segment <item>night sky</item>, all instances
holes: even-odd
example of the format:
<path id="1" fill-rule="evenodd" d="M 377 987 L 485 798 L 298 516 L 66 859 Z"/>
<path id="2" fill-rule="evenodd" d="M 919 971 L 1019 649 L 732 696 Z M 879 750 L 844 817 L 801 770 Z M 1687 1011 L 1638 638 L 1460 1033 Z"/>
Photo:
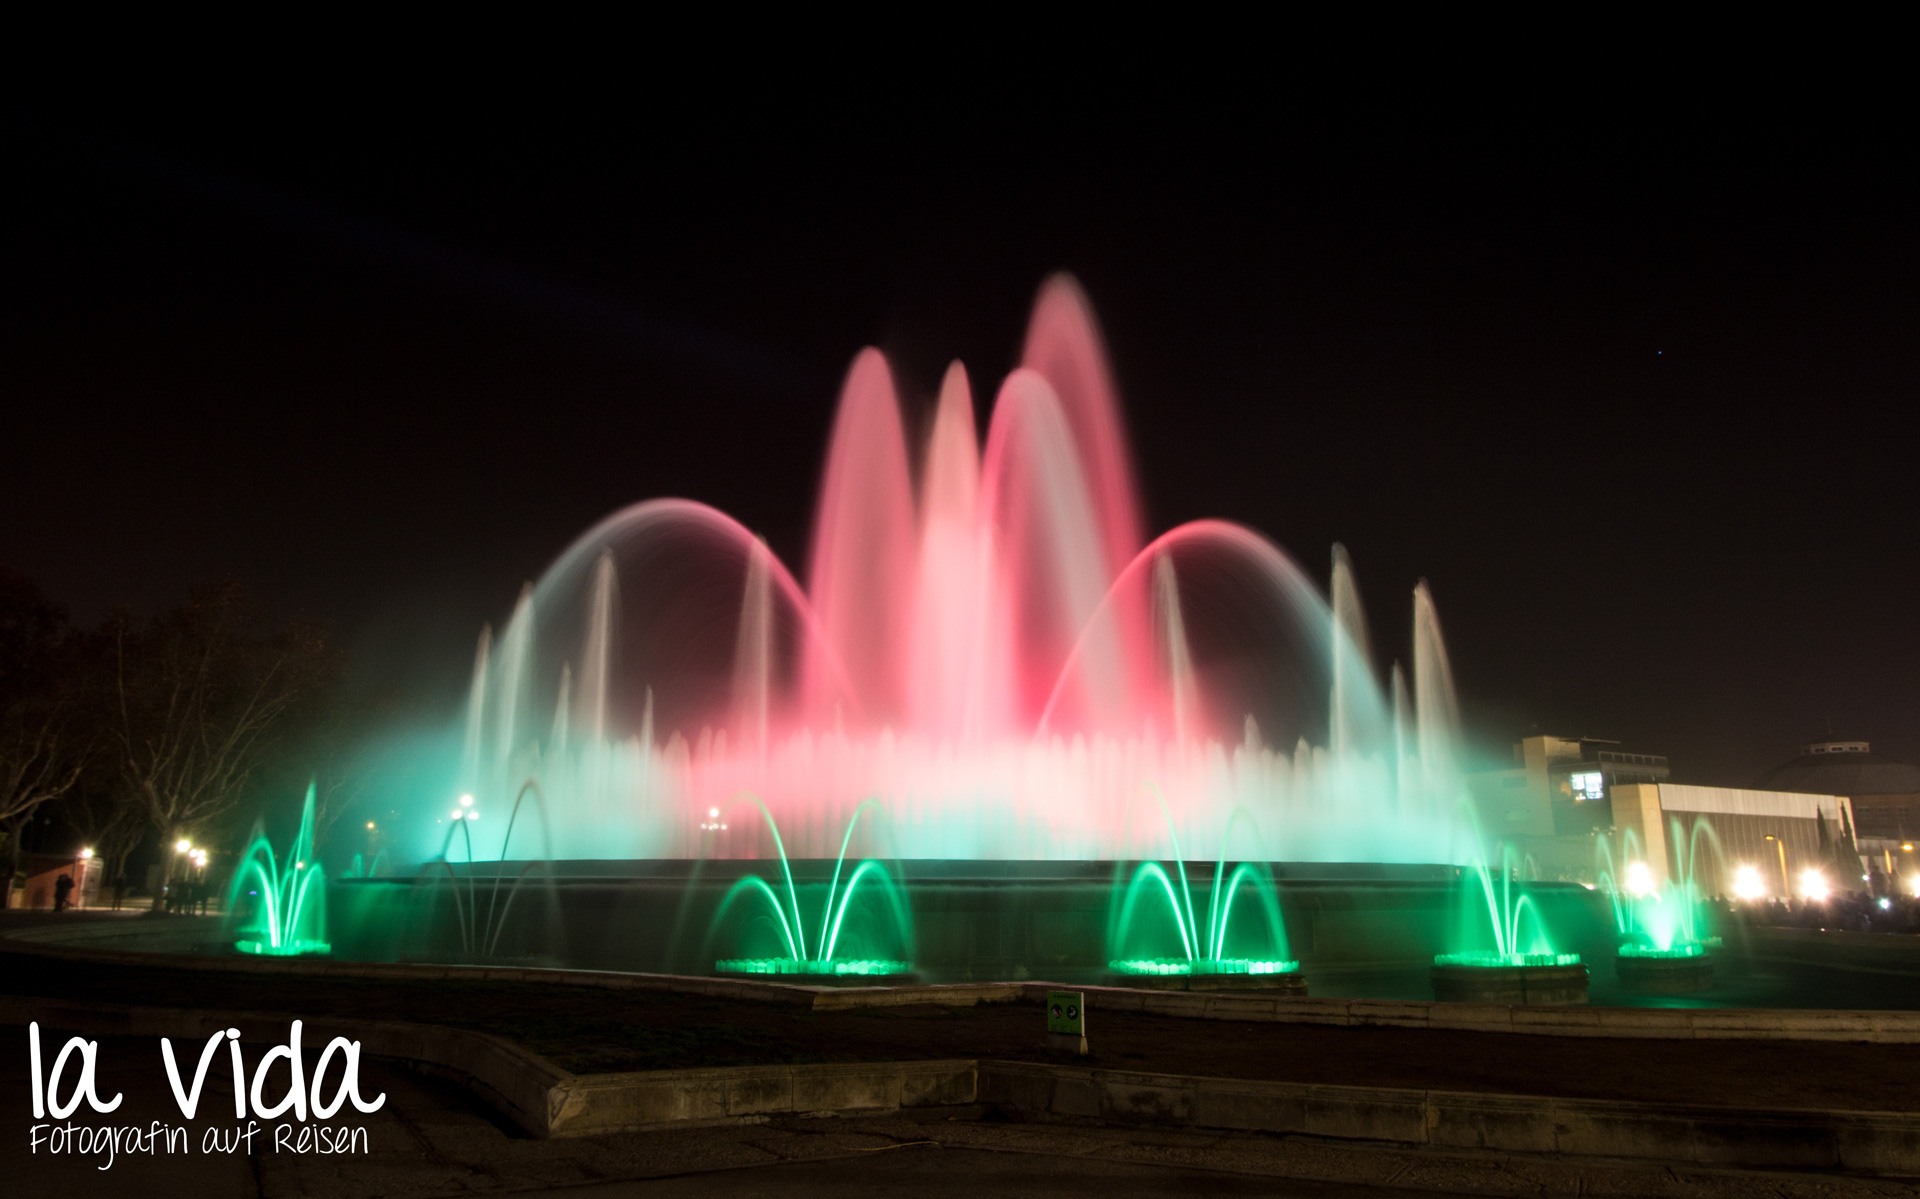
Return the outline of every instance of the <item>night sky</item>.
<path id="1" fill-rule="evenodd" d="M 754 104 L 730 115 L 656 103 L 370 109 L 232 102 L 0 113 L 7 184 L 0 198 L 0 555 L 84 619 L 176 601 L 199 579 L 236 574 L 277 614 L 331 621 L 364 683 L 402 686 L 421 709 L 452 712 L 481 622 L 503 620 L 519 586 L 607 510 L 655 495 L 690 495 L 728 509 L 799 567 L 840 374 L 863 344 L 886 349 L 920 417 L 949 358 L 961 357 L 984 392 L 1014 363 L 1034 289 L 1055 268 L 1077 273 L 1105 322 L 1153 530 L 1212 515 L 1257 526 L 1324 581 L 1335 539 L 1352 552 L 1382 657 L 1405 656 L 1412 585 L 1432 582 L 1472 728 L 1491 745 L 1534 731 L 1613 738 L 1670 757 L 1678 780 L 1739 785 L 1829 733 L 1920 762 L 1920 639 L 1911 404 L 1920 386 L 1920 249 L 1913 126 L 1876 103 L 1777 96 L 1643 106 L 1282 100 L 1253 90 L 1169 106 L 1150 96 L 1004 123 L 897 105 Z"/>

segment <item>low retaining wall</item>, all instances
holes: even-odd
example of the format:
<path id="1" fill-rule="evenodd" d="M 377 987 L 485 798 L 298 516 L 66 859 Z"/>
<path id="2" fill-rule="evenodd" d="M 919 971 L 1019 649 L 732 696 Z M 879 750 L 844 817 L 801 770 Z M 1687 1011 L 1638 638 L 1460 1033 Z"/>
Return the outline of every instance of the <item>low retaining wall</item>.
<path id="1" fill-rule="evenodd" d="M 755 1066 L 574 1076 L 515 1044 L 486 1034 L 407 1023 L 322 1018 L 304 1023 L 304 1046 L 318 1050 L 334 1035 L 359 1040 L 368 1054 L 402 1059 L 464 1084 L 536 1137 L 568 1137 L 796 1115 L 841 1115 L 980 1103 L 1028 1116 L 1299 1135 L 1414 1147 L 1619 1158 L 1719 1166 L 1851 1170 L 1906 1175 L 1920 1173 L 1920 1114 L 1731 1108 L 1206 1078 L 1039 1063 L 964 1060 Z M 157 1008 L 0 996 L 0 1024 L 83 1030 L 89 1036 L 162 1036 L 199 1039 L 234 1026 L 248 1042 L 284 1043 L 292 1017 L 269 1013 Z"/>
<path id="2" fill-rule="evenodd" d="M 1576 1006 L 1533 1006 L 1368 999 L 1290 998 L 1213 993 L 1159 992 L 1085 986 L 1089 1011 L 1136 1011 L 1184 1018 L 1345 1026 L 1406 1027 L 1593 1038 L 1682 1039 L 1920 1043 L 1920 1012 L 1871 1010 L 1659 1008 Z M 1061 984 L 1022 984 L 1025 1000 L 1042 1003 L 1046 991 Z"/>
<path id="3" fill-rule="evenodd" d="M 1920 1043 L 1920 1012 L 1880 1010 L 1656 1008 L 1573 1006 L 1519 1006 L 1432 1001 L 1291 997 L 1228 992 L 1163 991 L 1041 982 L 1008 982 L 836 988 L 730 979 L 537 968 L 338 962 L 313 958 L 220 957 L 89 949 L 68 943 L 83 926 L 55 930 L 39 926 L 8 931 L 0 938 L 8 947 L 51 957 L 150 968 L 227 971 L 246 974 L 408 981 L 499 981 L 620 990 L 667 991 L 827 1010 L 883 1006 L 926 1005 L 959 1006 L 1001 1002 L 1044 1003 L 1047 990 L 1078 989 L 1089 995 L 1089 1010 L 1132 1011 L 1183 1018 L 1348 1026 L 1420 1027 L 1567 1037 Z"/>
<path id="4" fill-rule="evenodd" d="M 1418 1147 L 1637 1159 L 1719 1166 L 1854 1170 L 1891 1174 L 1920 1173 L 1920 1114 L 1749 1109 L 1200 1078 L 1027 1063 L 981 1062 L 980 1101 L 1029 1114 L 1140 1124 L 1200 1127 L 1378 1142 Z"/>
<path id="5" fill-rule="evenodd" d="M 569 1077 L 551 1092 L 549 1136 L 578 1136 L 684 1125 L 712 1124 L 777 1115 L 844 1115 L 923 1107 L 973 1104 L 977 1099 L 978 1068 L 973 1060 L 888 1063 L 848 1063 L 731 1067 Z"/>
<path id="6" fill-rule="evenodd" d="M 667 1126 L 719 1123 L 775 1115 L 849 1114 L 976 1102 L 977 1068 L 973 1060 L 884 1063 L 785 1064 L 591 1075 L 572 1075 L 514 1042 L 479 1032 L 404 1022 L 302 1017 L 303 1048 L 317 1051 L 336 1035 L 360 1042 L 364 1053 L 404 1061 L 463 1085 L 528 1132 L 541 1138 L 594 1135 Z M 285 1044 L 294 1015 L 255 1012 L 167 1008 L 0 996 L 0 1025 L 24 1026 L 34 1020 L 46 1027 L 79 1031 L 91 1038 L 110 1036 L 166 1037 L 199 1042 L 221 1029 L 238 1028 L 245 1043 Z"/>
<path id="7" fill-rule="evenodd" d="M 531 1134 L 549 1135 L 553 1090 L 574 1077 L 518 1044 L 487 1034 L 424 1024 L 325 1017 L 313 1019 L 278 1013 L 151 1007 L 0 995 L 0 1023 L 22 1026 L 35 1021 L 48 1028 L 77 1030 L 90 1038 L 109 1036 L 164 1037 L 202 1042 L 220 1029 L 238 1028 L 245 1043 L 286 1044 L 292 1019 L 302 1019 L 302 1048 L 320 1050 L 336 1035 L 361 1042 L 364 1053 L 407 1061 L 463 1085 Z M 197 1046 L 186 1060 L 197 1060 Z"/>

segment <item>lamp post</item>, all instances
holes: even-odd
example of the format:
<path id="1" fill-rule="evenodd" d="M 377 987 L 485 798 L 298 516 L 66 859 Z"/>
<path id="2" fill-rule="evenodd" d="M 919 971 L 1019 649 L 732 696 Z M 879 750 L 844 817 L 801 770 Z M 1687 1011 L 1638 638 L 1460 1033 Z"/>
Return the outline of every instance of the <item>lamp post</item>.
<path id="1" fill-rule="evenodd" d="M 194 849 L 190 839 L 183 836 L 177 839 L 173 845 L 174 857 L 167 859 L 166 877 L 163 882 L 164 910 L 171 911 L 176 909 L 174 886 L 177 870 L 174 859 L 186 857 Z M 157 901 L 162 897 L 155 897 Z"/>
<path id="2" fill-rule="evenodd" d="M 83 847 L 78 853 L 75 863 L 75 892 L 78 898 L 74 905 L 77 908 L 84 908 L 85 884 L 87 874 L 91 869 L 91 862 L 94 857 L 94 850 L 90 847 Z"/>
<path id="3" fill-rule="evenodd" d="M 1767 834 L 1764 840 L 1774 843 L 1777 850 L 1783 885 L 1782 896 L 1790 901 L 1792 892 L 1791 881 L 1788 871 L 1783 838 L 1777 836 L 1773 834 Z"/>

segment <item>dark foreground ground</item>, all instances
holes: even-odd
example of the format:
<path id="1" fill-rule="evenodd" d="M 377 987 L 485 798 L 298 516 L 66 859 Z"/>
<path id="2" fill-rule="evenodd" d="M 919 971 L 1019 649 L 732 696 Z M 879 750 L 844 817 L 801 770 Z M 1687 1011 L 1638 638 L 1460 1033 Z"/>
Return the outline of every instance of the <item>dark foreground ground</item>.
<path id="1" fill-rule="evenodd" d="M 32 1151 L 25 1030 L 0 1026 L 0 1188 L 6 1195 L 218 1199 L 233 1196 L 420 1199 L 481 1194 L 686 1199 L 709 1197 L 960 1197 L 1261 1196 L 1386 1199 L 1435 1194 L 1634 1196 L 1717 1199 L 1762 1195 L 1815 1199 L 1874 1199 L 1920 1193 L 1909 1183 L 1833 1175 L 1780 1175 L 1602 1162 L 1566 1163 L 1493 1154 L 1437 1153 L 1262 1135 L 1004 1122 L 975 1107 L 856 1119 L 782 1119 L 754 1124 L 549 1141 L 533 1140 L 506 1126 L 460 1088 L 384 1063 L 366 1063 L 362 1093 L 386 1096 L 380 1111 L 367 1116 L 344 1110 L 330 1125 L 365 1128 L 364 1152 L 327 1156 L 276 1149 L 262 1136 L 251 1154 L 201 1153 L 206 1129 L 234 1127 L 225 1055 L 214 1063 L 185 1154 L 77 1157 Z M 76 1115 L 75 1124 L 181 1122 L 153 1038 L 111 1038 L 100 1041 L 100 1094 L 123 1097 L 112 1117 Z M 51 1052 L 72 1030 L 42 1030 Z M 261 1050 L 249 1048 L 245 1065 L 250 1074 Z"/>
<path id="2" fill-rule="evenodd" d="M 478 1029 L 517 1041 L 573 1072 L 586 1073 L 762 1063 L 971 1058 L 1063 1061 L 1043 1048 L 1043 1016 L 1035 1004 L 995 1004 L 966 1008 L 916 1007 L 820 1012 L 774 1004 L 676 994 L 510 983 L 387 982 L 265 977 L 208 971 L 95 965 L 0 951 L 0 991 L 86 1000 L 418 1021 Z M 1191 1075 L 1536 1095 L 1821 1109 L 1920 1111 L 1920 1045 L 1789 1042 L 1589 1039 L 1411 1029 L 1324 1027 L 1196 1020 L 1100 1011 L 1096 999 L 1089 1012 L 1090 1065 Z"/>

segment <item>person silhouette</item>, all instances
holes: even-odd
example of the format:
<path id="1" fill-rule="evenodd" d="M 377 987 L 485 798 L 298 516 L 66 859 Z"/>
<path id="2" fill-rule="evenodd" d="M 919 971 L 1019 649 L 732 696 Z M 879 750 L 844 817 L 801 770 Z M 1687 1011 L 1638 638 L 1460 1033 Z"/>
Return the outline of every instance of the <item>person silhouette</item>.
<path id="1" fill-rule="evenodd" d="M 62 911 L 67 907 L 70 894 L 76 884 L 70 875 L 62 872 L 57 878 L 54 889 L 54 909 L 56 913 Z"/>

